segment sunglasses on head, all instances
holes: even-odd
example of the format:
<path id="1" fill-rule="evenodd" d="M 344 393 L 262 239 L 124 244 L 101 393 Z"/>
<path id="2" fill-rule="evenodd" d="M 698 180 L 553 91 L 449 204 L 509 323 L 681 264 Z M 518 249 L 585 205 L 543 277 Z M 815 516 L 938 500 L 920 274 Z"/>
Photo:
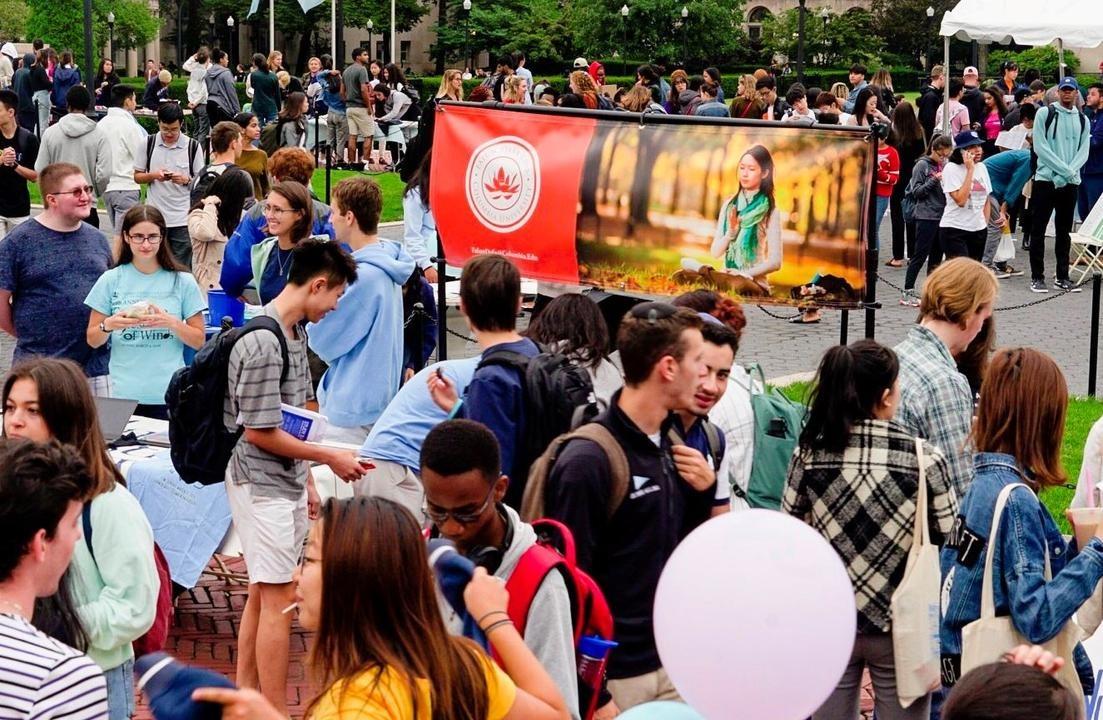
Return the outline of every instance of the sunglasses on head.
<path id="1" fill-rule="evenodd" d="M 630 315 L 634 318 L 647 320 L 651 325 L 660 320 L 669 318 L 677 313 L 678 308 L 668 303 L 653 301 L 638 304 L 630 310 Z"/>

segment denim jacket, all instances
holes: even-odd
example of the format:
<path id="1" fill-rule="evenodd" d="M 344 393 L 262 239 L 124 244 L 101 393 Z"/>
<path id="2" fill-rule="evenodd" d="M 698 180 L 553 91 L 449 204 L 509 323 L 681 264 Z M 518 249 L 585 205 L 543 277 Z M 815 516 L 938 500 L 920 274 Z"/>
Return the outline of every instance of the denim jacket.
<path id="1" fill-rule="evenodd" d="M 1064 540 L 1056 524 L 1035 493 L 1023 488 L 1012 490 L 1001 521 L 993 561 L 993 587 L 996 616 L 1011 616 L 1016 629 L 1031 643 L 1042 643 L 1054 637 L 1088 598 L 1103 575 L 1103 541 L 1093 538 L 1080 553 Z M 960 656 L 962 628 L 979 618 L 984 568 L 995 503 L 1004 485 L 1025 482 L 1014 456 L 999 453 L 977 453 L 974 458 L 975 476 L 961 505 L 960 514 L 950 539 L 941 551 L 942 599 L 941 651 L 944 658 Z M 1075 660 L 1082 678 L 1085 674 L 1086 654 L 1078 647 Z M 1046 545 L 1049 549 L 1052 578 L 1048 584 L 1044 578 Z M 1086 665 L 1087 678 L 1091 678 L 1090 664 Z"/>

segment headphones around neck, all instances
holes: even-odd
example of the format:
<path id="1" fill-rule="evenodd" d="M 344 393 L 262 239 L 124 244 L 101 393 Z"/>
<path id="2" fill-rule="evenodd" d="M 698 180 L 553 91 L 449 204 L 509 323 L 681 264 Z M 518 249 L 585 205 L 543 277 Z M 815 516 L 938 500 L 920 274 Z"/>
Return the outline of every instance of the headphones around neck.
<path id="1" fill-rule="evenodd" d="M 466 554 L 467 558 L 473 562 L 475 566 L 485 568 L 489 574 L 493 575 L 501 566 L 505 553 L 512 544 L 514 535 L 514 527 L 507 514 L 499 503 L 496 509 L 499 515 L 506 524 L 506 533 L 501 547 L 489 546 L 475 546 Z"/>

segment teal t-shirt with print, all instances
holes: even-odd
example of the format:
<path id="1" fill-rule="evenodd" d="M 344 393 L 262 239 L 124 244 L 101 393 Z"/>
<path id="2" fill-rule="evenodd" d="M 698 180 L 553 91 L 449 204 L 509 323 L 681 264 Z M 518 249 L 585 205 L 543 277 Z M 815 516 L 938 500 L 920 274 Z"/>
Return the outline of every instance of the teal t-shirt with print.
<path id="1" fill-rule="evenodd" d="M 132 327 L 111 332 L 109 369 L 114 396 L 134 400 L 143 404 L 164 404 L 164 396 L 172 374 L 184 364 L 183 356 L 184 344 L 177 335 L 167 328 L 153 327 Z M 97 280 L 84 303 L 94 310 L 110 316 L 140 301 L 146 301 L 185 321 L 208 307 L 192 274 L 159 269 L 154 273 L 147 275 L 128 263 L 107 271 Z"/>

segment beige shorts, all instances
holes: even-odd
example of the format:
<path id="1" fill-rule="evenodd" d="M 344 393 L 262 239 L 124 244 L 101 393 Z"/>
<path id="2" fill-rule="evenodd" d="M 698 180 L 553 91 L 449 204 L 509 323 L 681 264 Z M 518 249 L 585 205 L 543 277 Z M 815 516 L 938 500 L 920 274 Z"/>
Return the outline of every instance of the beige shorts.
<path id="1" fill-rule="evenodd" d="M 392 461 L 369 459 L 376 467 L 369 471 L 359 480 L 353 483 L 354 494 L 358 496 L 374 496 L 389 499 L 407 508 L 421 525 L 426 524 L 423 509 L 424 492 L 420 479 L 408 468 Z"/>
<path id="2" fill-rule="evenodd" d="M 374 133 L 374 120 L 366 108 L 354 107 L 348 107 L 346 113 L 349 131 L 349 135 L 361 138 L 371 138 Z"/>
<path id="3" fill-rule="evenodd" d="M 309 524 L 305 488 L 300 499 L 296 501 L 255 495 L 253 484 L 237 484 L 230 478 L 228 469 L 225 484 L 233 522 L 240 540 L 250 583 L 286 584 L 292 581 L 294 571 L 298 565 Z"/>

